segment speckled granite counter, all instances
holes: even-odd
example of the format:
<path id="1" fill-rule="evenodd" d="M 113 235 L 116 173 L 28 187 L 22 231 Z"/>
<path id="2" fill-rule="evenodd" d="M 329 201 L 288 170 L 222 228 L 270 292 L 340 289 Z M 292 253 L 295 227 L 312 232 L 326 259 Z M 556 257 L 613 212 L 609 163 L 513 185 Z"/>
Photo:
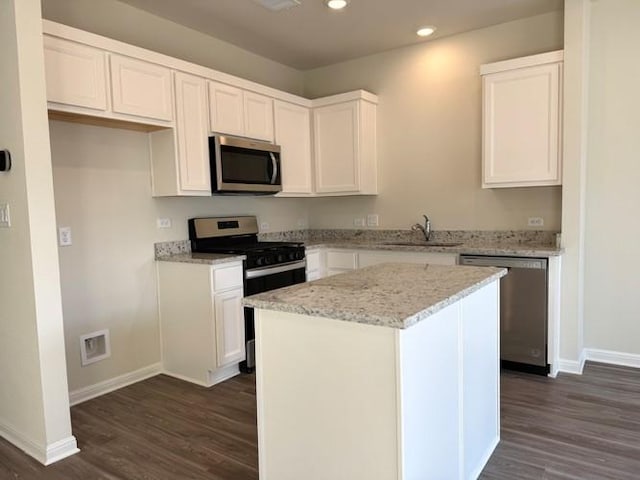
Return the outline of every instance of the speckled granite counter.
<path id="1" fill-rule="evenodd" d="M 555 247 L 557 232 L 520 230 L 512 231 L 432 231 L 431 242 L 455 242 L 461 244 L 454 246 L 442 246 L 420 245 L 424 239 L 420 234 L 409 230 L 328 230 L 307 230 L 269 233 L 261 235 L 263 240 L 299 241 L 304 243 L 308 250 L 319 248 L 335 248 L 392 251 L 448 253 L 457 254 L 518 256 L 527 257 L 548 257 L 561 255 L 564 249 Z M 400 245 L 396 243 L 415 243 L 415 245 Z"/>
<path id="2" fill-rule="evenodd" d="M 484 267 L 397 264 L 382 264 L 354 271 L 245 298 L 243 304 L 256 308 L 323 317 L 361 323 L 402 329 L 407 328 L 486 285 L 507 274 L 505 269 Z"/>
<path id="3" fill-rule="evenodd" d="M 214 265 L 231 262 L 242 261 L 246 258 L 244 255 L 216 254 L 197 253 L 180 253 L 176 254 L 173 254 L 155 257 L 157 261 L 161 261 L 185 263 L 204 264 Z"/>
<path id="4" fill-rule="evenodd" d="M 482 255 L 498 255 L 525 257 L 542 257 L 557 256 L 563 253 L 562 249 L 547 245 L 491 243 L 465 243 L 455 246 L 403 245 L 390 244 L 386 242 L 366 241 L 368 242 L 346 240 L 334 241 L 311 240 L 304 242 L 306 249 L 310 251 L 320 248 L 331 248 L 369 250 L 444 253 Z"/>

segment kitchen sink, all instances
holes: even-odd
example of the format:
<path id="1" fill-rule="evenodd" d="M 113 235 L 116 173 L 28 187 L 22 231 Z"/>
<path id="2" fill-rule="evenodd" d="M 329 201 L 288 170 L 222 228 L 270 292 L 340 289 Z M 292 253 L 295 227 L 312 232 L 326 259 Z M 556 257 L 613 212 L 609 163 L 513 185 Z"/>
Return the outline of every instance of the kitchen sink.
<path id="1" fill-rule="evenodd" d="M 435 247 L 453 247 L 462 245 L 462 242 L 385 242 L 384 245 L 401 246 L 414 246 Z"/>

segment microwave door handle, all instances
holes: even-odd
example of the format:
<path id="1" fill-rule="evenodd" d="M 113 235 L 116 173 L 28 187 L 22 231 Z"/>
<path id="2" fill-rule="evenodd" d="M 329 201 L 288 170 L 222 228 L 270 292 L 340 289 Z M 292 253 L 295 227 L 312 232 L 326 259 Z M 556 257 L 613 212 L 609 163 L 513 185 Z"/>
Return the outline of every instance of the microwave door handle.
<path id="1" fill-rule="evenodd" d="M 269 152 L 270 157 L 272 162 L 272 176 L 270 182 L 271 185 L 275 184 L 278 173 L 278 163 L 273 152 Z"/>

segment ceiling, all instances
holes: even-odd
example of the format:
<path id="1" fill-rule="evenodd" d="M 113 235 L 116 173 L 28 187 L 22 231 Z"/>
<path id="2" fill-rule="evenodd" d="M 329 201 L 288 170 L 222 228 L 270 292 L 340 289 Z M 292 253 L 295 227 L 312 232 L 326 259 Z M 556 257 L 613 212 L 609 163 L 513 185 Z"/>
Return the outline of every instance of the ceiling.
<path id="1" fill-rule="evenodd" d="M 273 12 L 259 5 L 255 0 L 120 0 L 126 3 L 297 69 L 305 70 L 424 41 L 526 17 L 562 9 L 564 0 L 353 0 L 344 11 L 330 11 L 321 0 L 299 0 L 302 5 L 278 12 Z M 422 25 L 435 25 L 438 31 L 428 40 L 417 37 L 415 31 Z"/>

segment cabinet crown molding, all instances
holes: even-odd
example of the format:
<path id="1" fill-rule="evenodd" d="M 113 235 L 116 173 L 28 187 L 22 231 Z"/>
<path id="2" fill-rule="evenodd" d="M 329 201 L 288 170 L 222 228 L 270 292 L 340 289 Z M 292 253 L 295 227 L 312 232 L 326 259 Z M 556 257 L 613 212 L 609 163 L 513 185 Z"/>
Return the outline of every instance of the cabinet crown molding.
<path id="1" fill-rule="evenodd" d="M 564 50 L 558 50 L 534 55 L 501 61 L 488 64 L 484 64 L 480 66 L 480 74 L 483 75 L 533 66 L 562 62 L 564 57 Z"/>

